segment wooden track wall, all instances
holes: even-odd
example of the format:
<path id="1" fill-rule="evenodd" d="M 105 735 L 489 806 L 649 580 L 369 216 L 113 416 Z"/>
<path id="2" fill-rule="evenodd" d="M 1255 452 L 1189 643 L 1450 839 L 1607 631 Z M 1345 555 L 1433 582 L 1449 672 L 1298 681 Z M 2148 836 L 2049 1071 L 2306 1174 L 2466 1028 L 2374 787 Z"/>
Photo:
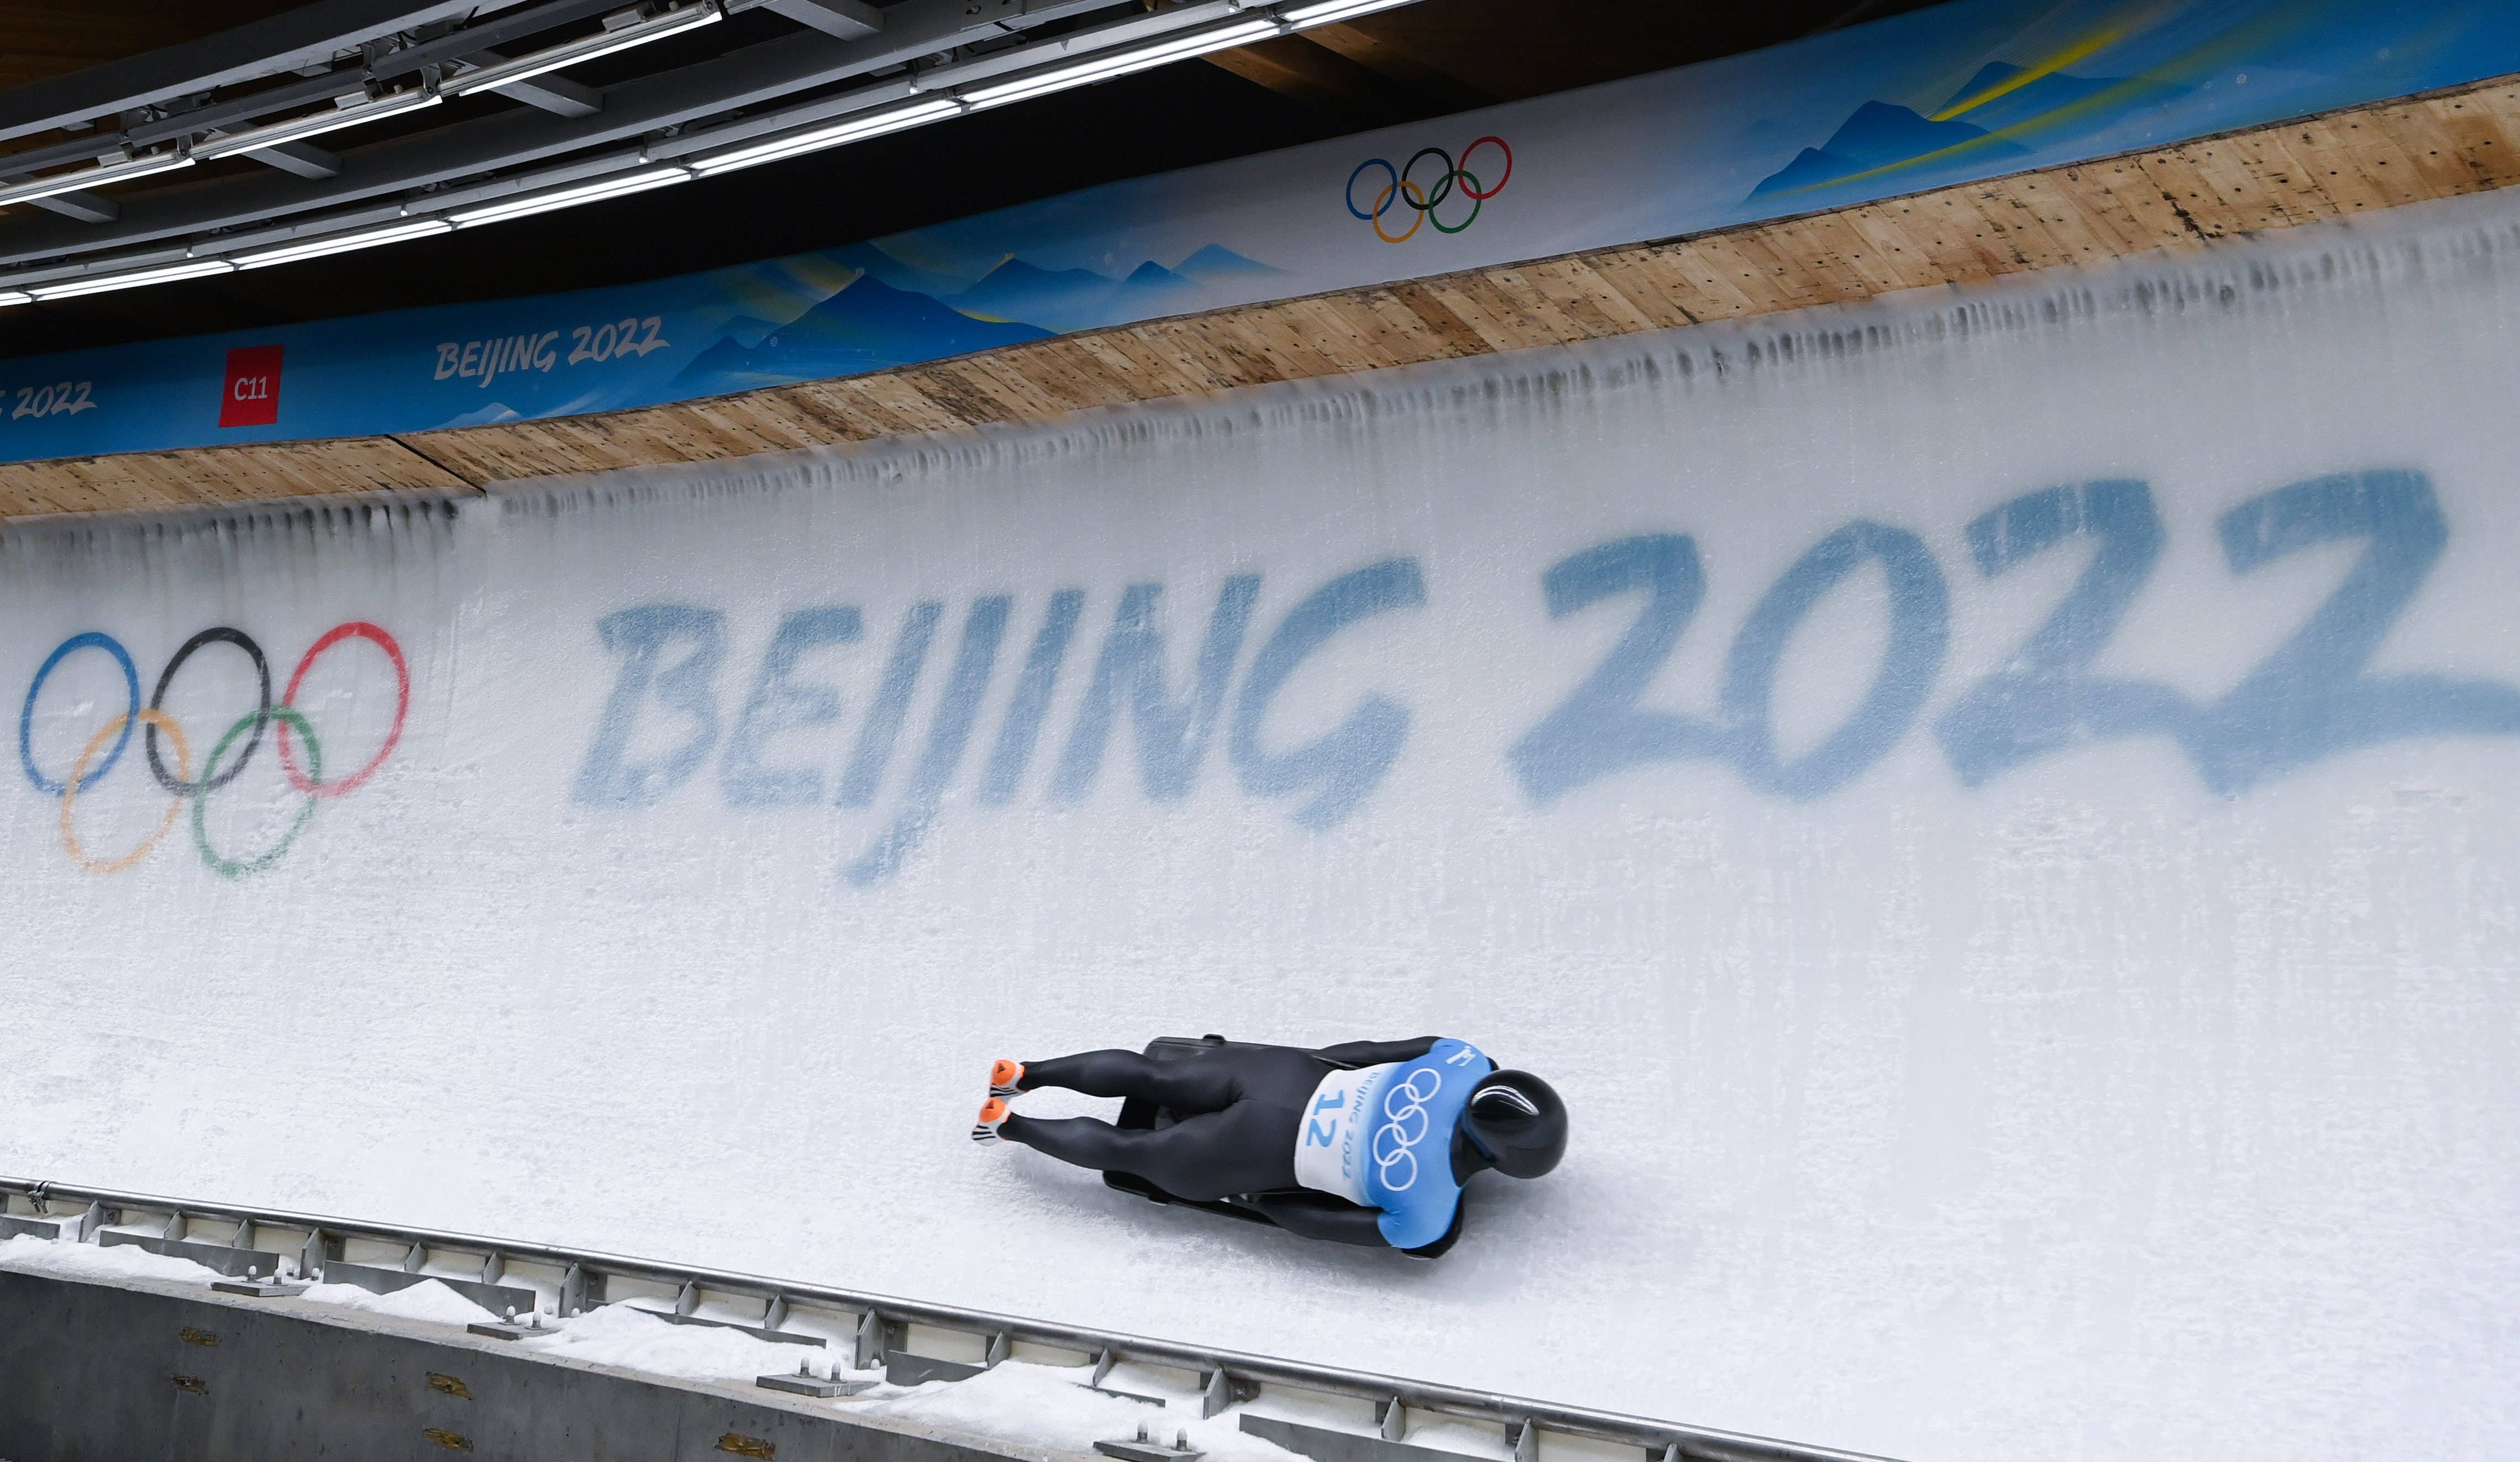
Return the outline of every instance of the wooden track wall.
<path id="1" fill-rule="evenodd" d="M 2119 156 L 1735 229 L 1084 332 L 902 369 L 637 410 L 413 434 L 120 455 L 0 465 L 0 516 L 172 508 L 260 499 L 394 490 L 463 491 L 557 473 L 721 460 L 786 449 L 1045 419 L 1079 410 L 1746 317 L 1930 285 L 1961 285 L 2048 267 L 2182 248 L 2419 201 L 2492 190 L 2520 180 L 2520 78 L 2501 79 Z"/>

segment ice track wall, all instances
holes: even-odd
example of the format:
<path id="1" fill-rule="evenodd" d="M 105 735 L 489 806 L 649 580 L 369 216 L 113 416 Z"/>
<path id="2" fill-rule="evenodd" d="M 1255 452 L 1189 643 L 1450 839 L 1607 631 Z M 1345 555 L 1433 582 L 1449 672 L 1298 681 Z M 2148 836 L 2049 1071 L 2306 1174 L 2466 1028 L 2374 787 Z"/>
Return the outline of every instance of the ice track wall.
<path id="1" fill-rule="evenodd" d="M 2487 1456 L 2517 1423 L 2506 1318 L 2520 1296 L 2515 934 L 2520 906 L 2520 511 L 2508 422 L 2520 327 L 2520 212 L 2493 198 L 2159 267 L 1616 342 L 1014 431 L 437 502 L 21 526 L 0 535 L 0 688 L 25 699 L 0 812 L 0 1166 L 63 1178 L 566 1241 L 1128 1328 L 1916 1458 Z M 1126 1199 L 1025 1152 L 974 1152 L 964 1138 L 986 1061 L 1210 1031 L 1265 1041 L 1457 1033 L 1559 1084 L 1579 1123 L 1558 1176 L 1474 1189 L 1466 1240 L 1440 1264 L 1324 1248 Z"/>

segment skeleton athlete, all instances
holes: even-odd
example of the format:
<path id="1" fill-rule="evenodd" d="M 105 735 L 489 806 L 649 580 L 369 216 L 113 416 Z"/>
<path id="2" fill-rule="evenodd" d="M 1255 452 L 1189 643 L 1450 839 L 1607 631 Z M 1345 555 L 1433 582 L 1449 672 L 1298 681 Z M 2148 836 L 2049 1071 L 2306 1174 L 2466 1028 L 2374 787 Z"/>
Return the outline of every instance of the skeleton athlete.
<path id="1" fill-rule="evenodd" d="M 1486 1054 L 1460 1039 L 1430 1037 L 1399 1041 L 1354 1041 L 1316 1049 L 1218 1041 L 1169 1059 L 1113 1048 L 1033 1062 L 997 1061 L 972 1137 L 983 1144 L 1011 1139 L 1071 1164 L 1142 1179 L 1170 1199 L 1235 1210 L 1310 1238 L 1392 1248 L 1430 1260 L 1448 1250 L 1461 1232 L 1463 1183 L 1487 1168 L 1520 1178 L 1538 1178 L 1558 1165 L 1568 1130 L 1563 1104 L 1549 1084 L 1525 1072 L 1497 1070 Z M 1022 1092 L 1050 1086 L 1101 1097 L 1134 1098 L 1171 1114 L 1172 1124 L 1138 1130 L 1088 1118 L 1043 1120 L 1012 1112 L 1009 1103 Z"/>

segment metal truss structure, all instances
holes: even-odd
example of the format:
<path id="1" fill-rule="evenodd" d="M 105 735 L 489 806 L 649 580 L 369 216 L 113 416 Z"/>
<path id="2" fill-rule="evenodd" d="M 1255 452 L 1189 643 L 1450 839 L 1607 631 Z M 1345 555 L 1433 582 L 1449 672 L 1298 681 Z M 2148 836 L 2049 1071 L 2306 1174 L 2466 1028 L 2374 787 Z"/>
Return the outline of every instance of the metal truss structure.
<path id="1" fill-rule="evenodd" d="M 477 226 L 649 190 L 871 138 L 1410 3 L 1406 0 L 1189 0 L 1153 9 L 1130 0 L 328 0 L 213 36 L 0 94 L 0 141 L 62 130 L 68 140 L 0 155 L 0 305 L 270 266 Z M 713 54 L 686 37 L 745 11 L 770 11 L 788 22 L 774 37 Z M 654 56 L 655 67 L 596 88 L 564 73 L 592 61 Z M 264 165 L 221 168 L 117 199 L 115 185 L 235 156 Z M 398 116 L 412 119 L 336 152 L 352 131 Z"/>

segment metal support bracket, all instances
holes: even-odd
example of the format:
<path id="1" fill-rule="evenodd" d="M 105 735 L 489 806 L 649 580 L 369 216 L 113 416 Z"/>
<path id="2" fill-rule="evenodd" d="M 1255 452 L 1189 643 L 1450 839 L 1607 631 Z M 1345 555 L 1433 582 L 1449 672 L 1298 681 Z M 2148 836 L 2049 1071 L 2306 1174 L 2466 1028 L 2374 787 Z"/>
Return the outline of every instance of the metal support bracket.
<path id="1" fill-rule="evenodd" d="M 1201 1372 L 1199 1379 L 1201 1390 L 1201 1420 L 1211 1419 L 1236 1404 L 1255 1398 L 1259 1388 L 1253 1383 L 1238 1381 L 1231 1377 L 1224 1367 L 1220 1365 Z"/>
<path id="2" fill-rule="evenodd" d="M 99 1232 L 98 1241 L 102 1247 L 135 1247 L 151 1253 L 186 1260 L 202 1264 L 226 1277 L 278 1277 L 282 1256 L 224 1244 L 163 1238 L 110 1229 Z"/>
<path id="3" fill-rule="evenodd" d="M 807 1333 L 780 1330 L 765 1326 L 700 1316 L 697 1314 L 651 1312 L 662 1320 L 675 1324 L 735 1330 L 765 1341 L 817 1348 L 828 1346 L 830 1342 L 824 1337 Z"/>
<path id="4" fill-rule="evenodd" d="M 1517 1421 L 1510 1421 L 1505 1424 L 1505 1439 L 1511 1451 L 1514 1462 L 1537 1462 L 1538 1440 L 1538 1428 L 1527 1418 Z"/>
<path id="5" fill-rule="evenodd" d="M 781 1374 L 761 1375 L 756 1380 L 757 1387 L 782 1393 L 823 1398 L 834 1398 L 856 1395 L 872 1388 L 877 1383 L 863 1380 L 839 1380 L 819 1378 L 800 1368 L 799 1373 L 792 1376 Z"/>
<path id="6" fill-rule="evenodd" d="M 326 1282 L 351 1284 L 378 1294 L 388 1294 L 426 1282 L 436 1282 L 496 1314 L 535 1312 L 539 1297 L 530 1289 L 485 1284 L 479 1281 L 420 1273 L 415 1269 L 398 1269 L 328 1260 L 324 1272 Z"/>
<path id="7" fill-rule="evenodd" d="M 292 1298 L 303 1293 L 309 1287 L 302 1284 L 290 1284 L 257 1279 L 225 1279 L 212 1282 L 211 1289 L 216 1292 L 257 1298 Z"/>
<path id="8" fill-rule="evenodd" d="M 890 1327 L 878 1310 L 870 1309 L 862 1312 L 855 1340 L 852 1369 L 862 1371 L 874 1368 L 882 1362 L 891 1341 Z"/>
<path id="9" fill-rule="evenodd" d="M 984 1373 L 986 1366 L 913 1354 L 905 1351 L 893 1350 L 885 1352 L 883 1358 L 886 1380 L 891 1385 L 905 1387 L 918 1386 L 933 1380 L 956 1381 L 966 1380 Z"/>

